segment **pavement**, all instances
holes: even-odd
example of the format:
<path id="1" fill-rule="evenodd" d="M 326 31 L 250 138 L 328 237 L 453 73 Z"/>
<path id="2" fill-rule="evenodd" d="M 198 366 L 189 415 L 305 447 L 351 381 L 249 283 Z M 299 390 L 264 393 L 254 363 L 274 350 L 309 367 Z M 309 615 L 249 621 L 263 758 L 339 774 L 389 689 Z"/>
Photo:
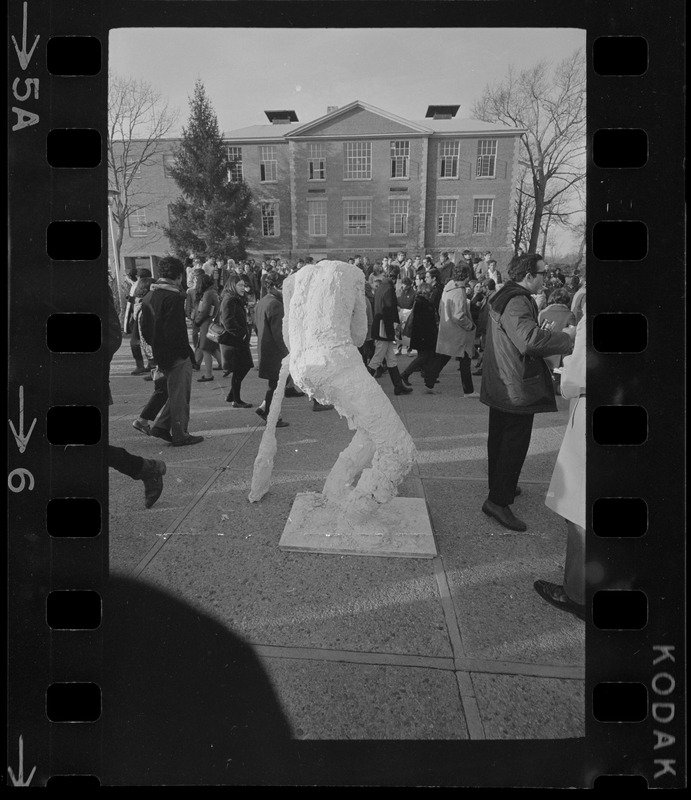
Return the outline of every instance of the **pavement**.
<path id="1" fill-rule="evenodd" d="M 152 384 L 130 374 L 134 366 L 127 337 L 111 364 L 110 442 L 134 453 L 167 462 L 163 493 L 152 509 L 145 509 L 142 483 L 110 470 L 110 571 L 167 591 L 249 643 L 266 671 L 297 740 L 502 740 L 561 739 L 584 736 L 585 625 L 542 601 L 532 587 L 538 577 L 561 584 L 565 552 L 565 524 L 543 502 L 567 419 L 567 403 L 560 400 L 558 413 L 538 414 L 513 511 L 529 525 L 527 533 L 510 533 L 480 511 L 486 495 L 486 442 L 488 411 L 476 395 L 464 397 L 455 359 L 441 373 L 440 394 L 426 395 L 419 375 L 412 377 L 413 394 L 396 397 L 388 375 L 379 380 L 415 441 L 420 459 L 400 488 L 400 496 L 425 498 L 439 555 L 431 560 L 279 551 L 278 544 L 296 493 L 320 490 L 327 473 L 353 434 L 335 411 L 314 413 L 307 398 L 285 398 L 281 416 L 290 426 L 279 430 L 271 491 L 257 504 L 247 501 L 253 465 L 264 426 L 253 410 L 234 410 L 224 401 L 231 380 L 215 370 L 213 382 L 199 383 L 193 375 L 190 432 L 205 436 L 203 443 L 178 449 L 133 430 L 132 424 L 151 393 Z M 243 383 L 243 400 L 259 405 L 267 387 L 253 369 Z"/>

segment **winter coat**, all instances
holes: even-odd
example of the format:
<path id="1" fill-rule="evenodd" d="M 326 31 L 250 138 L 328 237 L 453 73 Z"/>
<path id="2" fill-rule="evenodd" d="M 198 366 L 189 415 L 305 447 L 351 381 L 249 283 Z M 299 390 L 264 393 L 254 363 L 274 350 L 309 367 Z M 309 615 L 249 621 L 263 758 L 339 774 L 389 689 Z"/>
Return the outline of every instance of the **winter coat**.
<path id="1" fill-rule="evenodd" d="M 419 352 L 434 351 L 437 343 L 438 333 L 437 314 L 429 299 L 418 294 L 415 300 L 412 312 L 403 334 L 410 336 L 410 348 Z"/>
<path id="2" fill-rule="evenodd" d="M 371 331 L 373 340 L 395 341 L 395 325 L 399 322 L 398 307 L 393 282 L 389 279 L 385 278 L 375 292 L 373 308 L 374 316 Z"/>
<path id="3" fill-rule="evenodd" d="M 586 399 L 585 395 L 586 373 L 586 316 L 579 321 L 572 355 L 565 357 L 561 380 L 561 394 L 570 400 L 569 418 L 545 500 L 547 507 L 566 519 L 584 528 L 586 527 L 586 507 L 585 484 L 586 458 Z"/>
<path id="4" fill-rule="evenodd" d="M 457 286 L 455 282 L 449 282 L 444 289 L 439 307 L 440 320 L 436 350 L 438 354 L 459 357 L 466 355 L 472 356 L 475 334 L 475 326 L 471 317 L 465 286 Z"/>
<path id="5" fill-rule="evenodd" d="M 198 306 L 193 318 L 194 324 L 199 328 L 200 334 L 198 348 L 203 349 L 206 342 L 206 335 L 210 325 L 214 318 L 219 312 L 220 306 L 220 299 L 215 289 L 211 287 L 204 292 Z"/>
<path id="6" fill-rule="evenodd" d="M 432 293 L 431 302 L 438 315 L 439 313 L 439 307 L 444 288 L 444 285 L 437 283 L 432 286 Z"/>
<path id="7" fill-rule="evenodd" d="M 282 325 L 284 314 L 283 296 L 280 290 L 271 287 L 268 292 L 258 303 L 255 310 L 255 318 L 258 336 L 259 377 L 268 380 L 277 380 L 283 358 L 288 354 L 288 349 L 284 342 L 282 332 Z"/>
<path id="8" fill-rule="evenodd" d="M 530 414 L 557 410 L 551 373 L 544 360 L 545 356 L 570 353 L 572 348 L 571 338 L 565 333 L 557 333 L 541 329 L 538 324 L 536 306 L 529 291 L 511 280 L 490 299 L 489 321 L 483 358 L 483 376 L 480 399 L 484 404 L 509 413 Z"/>
<path id="9" fill-rule="evenodd" d="M 367 321 L 367 332 L 365 341 L 372 341 L 372 328 L 374 316 L 373 306 L 374 302 L 374 291 L 369 283 L 366 279 L 365 284 L 365 301 Z"/>
<path id="10" fill-rule="evenodd" d="M 220 321 L 225 330 L 218 341 L 221 346 L 224 369 L 231 372 L 242 371 L 253 368 L 254 364 L 250 349 L 250 340 L 251 330 L 248 323 L 244 302 L 239 296 L 226 294 L 221 300 Z"/>
<path id="11" fill-rule="evenodd" d="M 441 286 L 444 287 L 452 279 L 455 267 L 455 263 L 449 259 L 444 262 L 439 268 Z"/>
<path id="12" fill-rule="evenodd" d="M 151 290 L 142 300 L 140 327 L 145 339 L 150 345 L 156 363 L 163 370 L 171 369 L 177 360 L 188 358 L 193 359 L 193 353 L 189 344 L 185 312 L 185 293 L 173 282 L 166 279 L 160 279 L 152 285 Z"/>
<path id="13" fill-rule="evenodd" d="M 412 309 L 416 296 L 415 289 L 411 286 L 407 287 L 403 287 L 396 293 L 398 308 L 401 309 Z"/>

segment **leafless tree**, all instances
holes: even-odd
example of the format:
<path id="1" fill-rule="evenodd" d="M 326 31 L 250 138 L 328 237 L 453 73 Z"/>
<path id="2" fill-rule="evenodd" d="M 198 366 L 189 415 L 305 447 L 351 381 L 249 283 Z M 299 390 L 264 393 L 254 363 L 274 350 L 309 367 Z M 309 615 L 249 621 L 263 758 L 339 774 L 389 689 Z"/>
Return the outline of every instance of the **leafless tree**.
<path id="1" fill-rule="evenodd" d="M 534 208 L 528 248 L 531 253 L 537 250 L 544 214 L 550 209 L 557 214 L 557 204 L 562 201 L 561 215 L 568 212 L 563 203 L 570 196 L 575 197 L 573 190 L 584 185 L 586 166 L 586 71 L 583 51 L 578 49 L 551 70 L 550 62 L 542 61 L 531 68 L 517 72 L 511 66 L 505 80 L 498 85 L 488 85 L 471 110 L 475 118 L 488 122 L 502 123 L 525 130 L 521 137 L 523 152 L 532 183 L 531 192 Z"/>
<path id="2" fill-rule="evenodd" d="M 155 200 L 156 194 L 144 190 L 137 179 L 142 166 L 154 163 L 162 148 L 161 140 L 169 134 L 178 119 L 178 112 L 170 109 L 158 90 L 145 81 L 112 74 L 109 78 L 108 103 L 108 140 L 107 145 L 110 189 L 114 190 L 110 207 L 115 227 L 115 247 L 118 263 L 125 229 L 130 217 L 137 211 L 145 208 Z"/>

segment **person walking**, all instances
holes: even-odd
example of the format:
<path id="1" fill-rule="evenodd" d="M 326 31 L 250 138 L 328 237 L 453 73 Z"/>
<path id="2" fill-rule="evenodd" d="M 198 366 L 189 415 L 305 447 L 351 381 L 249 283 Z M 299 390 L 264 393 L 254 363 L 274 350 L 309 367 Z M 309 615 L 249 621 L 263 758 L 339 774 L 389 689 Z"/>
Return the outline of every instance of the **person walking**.
<path id="1" fill-rule="evenodd" d="M 560 334 L 539 327 L 536 307 L 532 296 L 540 291 L 547 267 L 539 253 L 513 257 L 508 269 L 509 279 L 490 301 L 489 319 L 483 365 L 483 375 L 480 401 L 489 406 L 489 426 L 487 443 L 489 494 L 481 509 L 508 530 L 527 531 L 527 524 L 516 517 L 510 507 L 519 493 L 518 480 L 528 451 L 535 413 L 557 411 L 552 378 L 543 357 L 551 355 L 571 353 L 576 328 L 568 327 Z"/>
<path id="2" fill-rule="evenodd" d="M 431 365 L 424 370 L 426 392 L 433 394 L 439 392 L 435 388 L 435 384 L 443 368 L 453 356 L 459 359 L 463 391 L 466 395 L 474 393 L 471 371 L 471 359 L 474 345 L 475 327 L 471 315 L 466 290 L 467 283 L 470 276 L 470 268 L 464 265 L 454 267 L 453 278 L 444 288 L 439 308 L 440 319 L 435 358 Z"/>
<path id="3" fill-rule="evenodd" d="M 580 619 L 585 620 L 585 551 L 586 505 L 585 484 L 586 462 L 586 320 L 585 313 L 577 325 L 573 353 L 565 357 L 561 380 L 561 395 L 570 400 L 569 418 L 545 500 L 545 505 L 565 520 L 567 532 L 563 581 L 561 585 L 544 580 L 536 580 L 533 587 L 543 599 L 558 609 L 574 614 Z"/>
<path id="4" fill-rule="evenodd" d="M 395 342 L 395 326 L 399 321 L 398 309 L 393 280 L 391 275 L 388 271 L 374 294 L 374 315 L 371 333 L 375 343 L 375 351 L 367 369 L 376 377 L 380 377 L 387 368 L 394 386 L 395 395 L 408 394 L 413 390 L 403 383 L 397 366 Z M 386 368 L 382 365 L 386 362 Z"/>
<path id="5" fill-rule="evenodd" d="M 219 340 L 223 361 L 224 375 L 232 374 L 230 390 L 226 398 L 233 408 L 251 408 L 253 404 L 245 403 L 241 397 L 241 388 L 243 379 L 254 365 L 250 349 L 251 330 L 248 321 L 246 310 L 248 285 L 243 278 L 235 274 L 231 274 L 224 288 L 221 300 L 220 321 L 224 329 Z"/>
<path id="6" fill-rule="evenodd" d="M 267 292 L 257 305 L 255 316 L 257 331 L 257 344 L 259 364 L 258 377 L 268 380 L 268 388 L 262 405 L 255 412 L 266 422 L 269 413 L 274 392 L 277 387 L 282 361 L 289 353 L 283 339 L 282 328 L 284 313 L 282 286 L 284 278 L 278 271 L 269 274 L 265 281 Z M 288 423 L 279 418 L 275 427 L 287 427 Z"/>
<path id="7" fill-rule="evenodd" d="M 193 445 L 202 442 L 204 437 L 191 435 L 188 430 L 190 410 L 192 367 L 194 356 L 189 344 L 184 307 L 185 300 L 182 285 L 184 270 L 183 264 L 176 257 L 164 257 L 159 264 L 159 279 L 151 286 L 151 290 L 142 303 L 141 330 L 146 340 L 151 346 L 156 364 L 166 377 L 168 398 L 151 428 L 151 435 L 161 438 L 175 446 Z"/>
<path id="8" fill-rule="evenodd" d="M 193 321 L 199 332 L 198 346 L 195 352 L 195 363 L 199 365 L 203 363 L 203 370 L 198 382 L 206 382 L 214 380 L 212 372 L 213 359 L 215 354 L 219 368 L 223 368 L 220 362 L 220 348 L 212 348 L 207 340 L 207 333 L 210 325 L 220 310 L 220 299 L 216 290 L 213 277 L 205 274 L 200 278 L 196 295 L 197 306 Z"/>
<path id="9" fill-rule="evenodd" d="M 432 289 L 427 283 L 423 283 L 419 286 L 411 314 L 406 325 L 405 334 L 410 337 L 410 350 L 415 350 L 417 355 L 401 374 L 401 379 L 406 386 L 410 386 L 409 380 L 412 373 L 421 370 L 423 374 L 430 368 L 434 360 L 438 334 L 437 314 L 432 304 Z"/>

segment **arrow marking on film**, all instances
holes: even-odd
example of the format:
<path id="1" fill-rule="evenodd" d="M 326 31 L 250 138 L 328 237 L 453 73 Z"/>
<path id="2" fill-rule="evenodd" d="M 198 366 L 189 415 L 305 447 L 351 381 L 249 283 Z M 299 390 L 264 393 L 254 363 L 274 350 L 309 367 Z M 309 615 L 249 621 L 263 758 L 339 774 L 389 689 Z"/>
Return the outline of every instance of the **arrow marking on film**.
<path id="1" fill-rule="evenodd" d="M 23 2 L 23 21 L 22 44 L 22 49 L 20 50 L 14 35 L 11 36 L 22 70 L 26 70 L 32 57 L 40 36 L 36 36 L 31 48 L 27 53 L 27 30 L 28 8 L 28 2 Z"/>
<path id="2" fill-rule="evenodd" d="M 18 776 L 15 775 L 11 767 L 8 767 L 8 773 L 13 786 L 28 786 L 30 783 L 36 771 L 36 766 L 34 766 L 26 781 L 24 779 L 23 738 L 20 734 L 19 741 L 19 765 Z"/>
<path id="3" fill-rule="evenodd" d="M 8 420 L 17 444 L 20 454 L 25 451 L 37 420 L 34 418 L 26 435 L 24 433 L 24 390 L 22 384 L 19 388 L 19 433 L 15 428 L 12 421 Z"/>

